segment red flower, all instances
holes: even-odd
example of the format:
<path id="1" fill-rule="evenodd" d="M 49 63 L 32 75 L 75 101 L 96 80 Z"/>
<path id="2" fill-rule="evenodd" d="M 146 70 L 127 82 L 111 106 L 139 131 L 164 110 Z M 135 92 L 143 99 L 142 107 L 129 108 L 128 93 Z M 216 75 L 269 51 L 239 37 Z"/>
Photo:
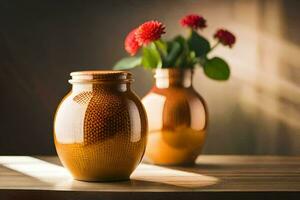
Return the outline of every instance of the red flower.
<path id="1" fill-rule="evenodd" d="M 236 40 L 235 36 L 230 32 L 224 29 L 220 29 L 214 34 L 214 38 L 218 39 L 222 44 L 226 46 L 226 45 L 230 47 L 230 48 L 232 47 Z"/>
<path id="2" fill-rule="evenodd" d="M 140 46 L 136 39 L 135 34 L 137 29 L 132 30 L 126 37 L 125 40 L 125 50 L 132 56 L 134 56 L 137 52 L 139 50 Z"/>
<path id="3" fill-rule="evenodd" d="M 202 29 L 206 27 L 207 25 L 206 26 L 206 21 L 202 16 L 194 14 L 189 14 L 191 15 L 188 15 L 184 17 L 180 20 L 180 24 L 183 26 L 189 27 L 195 29 Z"/>
<path id="4" fill-rule="evenodd" d="M 144 23 L 138 27 L 135 34 L 137 42 L 138 42 L 140 46 L 143 45 L 147 45 L 147 44 L 156 40 L 160 39 L 161 35 L 165 33 L 165 27 L 161 22 L 155 21 L 149 21 Z"/>

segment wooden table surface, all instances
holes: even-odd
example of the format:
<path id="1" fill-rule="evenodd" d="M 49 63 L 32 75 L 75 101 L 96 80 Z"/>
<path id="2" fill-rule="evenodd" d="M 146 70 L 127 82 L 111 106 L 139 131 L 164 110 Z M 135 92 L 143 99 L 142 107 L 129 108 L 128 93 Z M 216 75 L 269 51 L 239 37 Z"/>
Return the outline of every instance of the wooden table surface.
<path id="1" fill-rule="evenodd" d="M 53 199 L 57 200 L 62 199 L 136 199 L 201 199 L 242 199 L 300 199 L 300 157 L 260 156 L 206 156 L 202 155 L 197 160 L 197 165 L 186 167 L 172 167 L 158 166 L 142 163 L 135 171 L 132 175 L 130 181 L 98 183 L 82 182 L 73 180 L 67 170 L 62 167 L 57 157 L 21 156 L 0 156 L 0 199 Z"/>

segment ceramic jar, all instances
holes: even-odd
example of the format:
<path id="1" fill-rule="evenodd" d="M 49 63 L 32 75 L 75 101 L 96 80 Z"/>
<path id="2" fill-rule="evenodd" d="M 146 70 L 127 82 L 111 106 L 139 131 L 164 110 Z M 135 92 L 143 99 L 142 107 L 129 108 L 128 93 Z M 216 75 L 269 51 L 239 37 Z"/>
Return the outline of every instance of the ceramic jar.
<path id="1" fill-rule="evenodd" d="M 145 151 L 147 134 L 147 119 L 145 111 L 142 104 L 137 96 L 131 89 L 132 76 L 130 73 L 122 71 L 82 71 L 71 73 L 72 79 L 69 81 L 72 85 L 72 90 L 64 98 L 58 107 L 54 122 L 54 137 L 56 149 L 59 157 L 62 163 L 71 173 L 75 179 L 86 181 L 108 181 L 128 179 L 130 175 L 140 162 Z"/>
<path id="2" fill-rule="evenodd" d="M 155 84 L 151 90 L 142 100 L 148 116 L 149 128 L 148 143 L 147 145 L 145 158 L 146 160 L 155 164 L 168 165 L 178 165 L 193 164 L 195 160 L 200 153 L 204 143 L 205 139 L 208 120 L 206 104 L 203 99 L 194 89 L 192 84 L 193 70 L 191 69 L 182 70 L 169 68 L 171 69 L 157 69 L 155 72 Z"/>

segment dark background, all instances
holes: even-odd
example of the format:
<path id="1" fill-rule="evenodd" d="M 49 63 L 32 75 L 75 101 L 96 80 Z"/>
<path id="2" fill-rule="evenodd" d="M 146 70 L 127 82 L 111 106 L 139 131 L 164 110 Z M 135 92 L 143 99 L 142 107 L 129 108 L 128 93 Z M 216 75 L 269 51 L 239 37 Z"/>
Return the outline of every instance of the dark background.
<path id="1" fill-rule="evenodd" d="M 203 74 L 201 69 L 196 70 L 194 85 L 196 89 L 207 101 L 210 113 L 210 124 L 204 153 L 211 154 L 280 154 L 291 155 L 300 154 L 300 5 L 300 1 L 292 0 L 220 0 L 211 1 L 181 0 L 170 0 L 88 1 L 62 1 L 54 0 L 32 1 L 1 0 L 0 5 L 0 96 L 0 155 L 11 154 L 55 154 L 52 135 L 53 117 L 57 106 L 63 96 L 71 89 L 67 81 L 71 71 L 94 69 L 109 69 L 120 58 L 126 55 L 123 49 L 123 39 L 130 30 L 146 20 L 157 19 L 167 24 L 167 38 L 186 31 L 178 25 L 178 20 L 187 13 L 196 13 L 204 15 L 208 21 L 208 28 L 202 33 L 209 38 L 218 27 L 226 27 L 237 35 L 237 43 L 233 49 L 219 48 L 215 53 L 223 56 L 231 64 L 232 76 L 228 82 L 218 82 L 207 79 Z M 153 81 L 151 72 L 140 69 L 133 70 L 135 78 L 134 88 L 141 98 L 151 87 Z"/>

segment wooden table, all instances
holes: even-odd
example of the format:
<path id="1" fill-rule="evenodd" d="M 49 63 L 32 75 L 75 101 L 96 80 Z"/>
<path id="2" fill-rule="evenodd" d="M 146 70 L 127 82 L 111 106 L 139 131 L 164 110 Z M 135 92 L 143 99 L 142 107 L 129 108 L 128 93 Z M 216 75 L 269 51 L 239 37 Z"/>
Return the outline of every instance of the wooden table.
<path id="1" fill-rule="evenodd" d="M 82 182 L 73 180 L 67 170 L 62 167 L 57 157 L 4 156 L 0 156 L 0 199 L 51 199 L 55 200 L 66 199 L 82 199 L 86 200 L 91 199 L 131 199 L 129 200 L 141 199 L 145 200 L 150 199 L 183 199 L 187 200 L 194 199 L 274 199 L 300 199 L 300 157 L 258 156 L 200 156 L 197 161 L 197 165 L 189 167 L 172 167 L 156 166 L 144 163 L 139 166 L 132 175 L 130 181 L 117 182 L 97 183 Z"/>

